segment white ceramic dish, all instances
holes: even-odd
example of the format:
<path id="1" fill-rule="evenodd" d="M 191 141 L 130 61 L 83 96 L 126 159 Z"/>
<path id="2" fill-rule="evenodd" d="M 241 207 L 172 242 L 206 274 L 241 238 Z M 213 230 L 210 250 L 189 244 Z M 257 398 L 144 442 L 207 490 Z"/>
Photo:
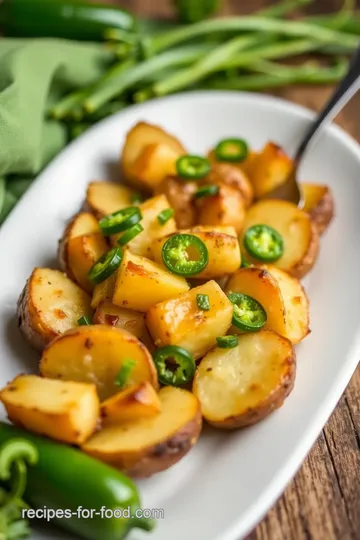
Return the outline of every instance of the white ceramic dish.
<path id="1" fill-rule="evenodd" d="M 152 535 L 134 531 L 130 539 L 183 540 L 239 540 L 251 530 L 275 501 L 300 465 L 344 390 L 360 358 L 360 241 L 360 147 L 338 127 L 330 127 L 325 132 L 315 149 L 308 154 L 301 172 L 303 180 L 328 183 L 333 189 L 336 203 L 336 218 L 322 240 L 320 258 L 314 270 L 306 279 L 305 284 L 311 303 L 311 334 L 298 348 L 298 370 L 295 388 L 283 407 L 257 426 L 231 433 L 206 429 L 199 443 L 184 460 L 169 470 L 139 483 L 145 508 L 163 508 L 165 515 Z M 135 106 L 100 123 L 66 149 L 41 175 L 0 230 L 0 321 L 1 387 L 19 372 L 36 370 L 37 358 L 20 336 L 15 322 L 15 306 L 18 295 L 34 266 L 54 265 L 58 240 L 67 220 L 81 207 L 87 183 L 93 179 L 106 179 L 113 175 L 125 134 L 133 124 L 140 120 L 157 123 L 178 136 L 194 152 L 205 152 L 215 141 L 227 136 L 243 136 L 257 149 L 271 138 L 292 152 L 312 116 L 310 112 L 286 102 L 260 95 L 224 92 L 202 92 L 179 95 Z M 55 529 L 50 532 L 35 532 L 33 539 L 65 538 Z"/>

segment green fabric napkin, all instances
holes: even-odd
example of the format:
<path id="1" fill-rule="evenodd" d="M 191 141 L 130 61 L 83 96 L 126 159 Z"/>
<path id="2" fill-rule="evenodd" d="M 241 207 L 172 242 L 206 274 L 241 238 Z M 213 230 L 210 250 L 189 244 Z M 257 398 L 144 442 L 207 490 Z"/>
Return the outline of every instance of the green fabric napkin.
<path id="1" fill-rule="evenodd" d="M 101 44 L 81 43 L 55 39 L 1 39 L 0 44 L 0 225 L 34 177 L 67 143 L 67 131 L 63 124 L 47 118 L 47 111 L 50 105 L 67 91 L 91 84 L 103 73 L 111 55 Z"/>

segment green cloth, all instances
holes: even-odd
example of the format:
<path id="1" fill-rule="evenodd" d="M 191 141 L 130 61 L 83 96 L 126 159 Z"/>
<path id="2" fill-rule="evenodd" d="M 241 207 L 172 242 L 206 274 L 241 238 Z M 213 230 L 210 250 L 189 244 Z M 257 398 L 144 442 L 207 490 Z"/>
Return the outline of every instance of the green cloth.
<path id="1" fill-rule="evenodd" d="M 55 39 L 1 39 L 0 44 L 0 223 L 1 223 L 35 176 L 67 143 L 67 130 L 63 124 L 47 118 L 47 110 L 52 103 L 66 92 L 95 82 L 103 72 L 110 59 L 110 55 L 101 44 L 81 43 Z"/>

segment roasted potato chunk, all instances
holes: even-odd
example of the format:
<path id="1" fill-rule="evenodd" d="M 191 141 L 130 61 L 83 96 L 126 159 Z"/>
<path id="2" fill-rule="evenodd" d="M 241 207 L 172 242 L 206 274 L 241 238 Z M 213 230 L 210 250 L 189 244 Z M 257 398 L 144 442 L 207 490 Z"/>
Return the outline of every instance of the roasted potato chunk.
<path id="1" fill-rule="evenodd" d="M 117 306 L 108 300 L 104 300 L 98 305 L 93 318 L 93 324 L 105 324 L 126 330 L 142 341 L 148 348 L 151 352 L 154 346 L 145 323 L 145 314 L 140 312 L 134 311 L 130 309 L 122 308 Z"/>
<path id="2" fill-rule="evenodd" d="M 82 448 L 86 453 L 119 469 L 129 475 L 135 477 L 148 477 L 155 473 L 165 470 L 185 456 L 196 443 L 200 434 L 202 426 L 202 419 L 198 400 L 190 391 L 169 386 L 161 389 L 159 393 L 161 408 L 160 413 L 151 417 L 130 420 L 120 424 L 105 427 L 85 443 Z"/>
<path id="3" fill-rule="evenodd" d="M 55 338 L 71 328 L 77 326 L 77 320 L 83 316 L 92 317 L 92 312 L 89 295 L 69 279 L 66 275 L 59 271 L 45 268 L 35 268 L 27 282 L 18 300 L 17 313 L 19 328 L 31 345 L 40 351 Z"/>
<path id="4" fill-rule="evenodd" d="M 113 295 L 115 287 L 116 277 L 116 273 L 113 273 L 109 278 L 105 280 L 101 283 L 96 285 L 94 289 L 92 298 L 91 303 L 92 308 L 95 309 L 99 306 L 100 303 L 106 300 L 112 300 Z"/>
<path id="5" fill-rule="evenodd" d="M 295 378 L 296 368 L 295 352 L 290 341 L 269 330 L 264 330 L 260 332 L 240 335 L 238 346 L 231 349 L 216 348 L 202 359 L 195 376 L 193 386 L 193 391 L 200 401 L 203 416 L 210 424 L 223 429 L 235 429 L 256 423 L 268 416 L 272 411 L 281 406 L 293 387 Z"/>
<path id="6" fill-rule="evenodd" d="M 157 346 L 176 345 L 183 347 L 193 354 L 195 359 L 200 358 L 216 345 L 216 338 L 226 334 L 231 324 L 233 308 L 231 303 L 218 284 L 214 281 L 210 281 L 205 284 L 195 288 L 176 297 L 160 303 L 149 309 L 146 315 L 146 322 L 150 332 Z M 210 311 L 202 311 L 197 304 L 197 294 L 209 295 Z"/>
<path id="7" fill-rule="evenodd" d="M 113 303 L 121 307 L 125 307 L 137 311 L 146 312 L 150 307 L 187 291 L 189 286 L 184 278 L 173 274 L 169 272 L 159 265 L 143 257 L 140 257 L 126 250 L 122 263 L 117 272 L 115 287 L 113 295 Z"/>
<path id="8" fill-rule="evenodd" d="M 158 221 L 158 216 L 162 211 L 170 208 L 170 206 L 165 196 L 166 195 L 159 195 L 149 199 L 139 206 L 142 217 L 141 224 L 144 230 L 127 244 L 127 248 L 134 253 L 141 256 L 151 258 L 152 253 L 151 248 L 152 243 L 158 238 L 174 232 L 176 229 L 175 219 L 171 218 L 163 225 Z M 112 242 L 114 246 L 118 245 L 117 242 L 119 235 L 114 235 L 112 238 Z"/>
<path id="9" fill-rule="evenodd" d="M 243 227 L 245 216 L 245 205 L 242 195 L 234 188 L 221 183 L 218 187 L 218 193 L 214 195 L 201 198 L 196 201 L 198 212 L 198 223 L 201 225 L 212 225 L 217 226 L 226 225 L 233 226 L 239 234 Z"/>
<path id="10" fill-rule="evenodd" d="M 249 177 L 253 185 L 255 197 L 259 199 L 285 182 L 290 172 L 293 165 L 293 162 L 290 157 L 286 154 L 282 148 L 273 142 L 268 142 L 262 150 L 251 160 L 251 164 L 248 164 L 248 171 Z"/>
<path id="11" fill-rule="evenodd" d="M 128 387 L 148 380 L 157 389 L 157 373 L 151 356 L 145 346 L 134 336 L 125 330 L 105 325 L 89 325 L 72 329 L 56 339 L 44 350 L 40 364 L 40 372 L 45 377 L 56 379 L 95 383 L 100 399 L 103 400 L 117 393 L 116 378 L 125 360 L 130 358 L 136 362 L 127 382 Z"/>
<path id="12" fill-rule="evenodd" d="M 157 186 L 156 191 L 157 194 L 164 194 L 174 211 L 174 217 L 177 227 L 181 229 L 190 228 L 196 225 L 197 221 L 197 211 L 193 196 L 198 187 L 197 183 L 189 181 L 184 182 L 184 180 L 174 176 L 168 176 Z"/>
<path id="13" fill-rule="evenodd" d="M 79 284 L 79 286 L 89 293 L 93 292 L 95 286 L 92 281 L 88 278 L 88 274 L 91 268 L 98 260 L 109 248 L 105 238 L 99 233 L 93 233 L 70 239 L 68 243 L 68 261 L 69 277 L 73 276 L 74 280 Z"/>
<path id="14" fill-rule="evenodd" d="M 212 166 L 212 170 L 207 179 L 207 183 L 213 184 L 213 183 L 218 185 L 222 183 L 233 188 L 239 192 L 243 199 L 245 208 L 247 208 L 253 203 L 254 193 L 253 187 L 249 179 L 243 171 L 239 167 L 234 164 L 226 163 L 216 163 Z"/>
<path id="15" fill-rule="evenodd" d="M 320 235 L 324 232 L 334 217 L 334 200 L 332 192 L 328 186 L 306 183 L 302 183 L 301 187 L 304 199 L 304 206 L 303 210 L 309 214 L 312 221 L 315 225 Z"/>
<path id="16" fill-rule="evenodd" d="M 103 425 L 107 425 L 114 424 L 130 420 L 134 420 L 151 417 L 159 413 L 161 409 L 161 403 L 157 393 L 153 386 L 148 382 L 144 382 L 118 393 L 101 403 L 101 417 Z"/>
<path id="17" fill-rule="evenodd" d="M 282 236 L 284 243 L 284 253 L 273 265 L 286 271 L 295 277 L 300 278 L 310 271 L 314 265 L 318 255 L 319 249 L 319 236 L 316 228 L 307 213 L 299 209 L 293 204 L 289 202 L 281 200 L 262 200 L 251 207 L 246 216 L 241 242 L 241 246 L 244 247 L 244 236 L 248 228 L 258 224 L 262 224 L 267 225 L 275 229 Z M 246 258 L 254 262 L 258 262 L 249 255 L 243 247 Z"/>
<path id="18" fill-rule="evenodd" d="M 191 234 L 201 239 L 207 247 L 209 260 L 207 266 L 198 274 L 192 277 L 194 279 L 213 279 L 234 273 L 241 265 L 241 258 L 240 249 L 235 229 L 231 227 L 218 228 L 204 227 L 199 226 L 192 229 L 180 230 L 179 233 L 184 233 Z M 168 235 L 155 241 L 152 246 L 153 256 L 154 260 L 159 264 L 163 264 L 162 259 L 162 248 L 164 244 L 172 235 Z"/>
<path id="19" fill-rule="evenodd" d="M 240 269 L 231 276 L 225 288 L 226 295 L 232 292 L 243 293 L 256 299 L 263 307 L 267 314 L 267 321 L 264 329 L 273 330 L 283 336 L 287 337 L 285 307 L 283 298 L 278 284 L 275 278 L 266 270 L 262 268 L 252 267 Z M 240 334 L 242 332 L 232 325 L 230 333 Z"/>
<path id="20" fill-rule="evenodd" d="M 139 187 L 149 188 L 153 189 L 156 185 L 162 181 L 165 176 L 174 172 L 174 163 L 178 157 L 186 153 L 185 149 L 179 141 L 173 136 L 164 131 L 161 127 L 142 122 L 137 124 L 128 132 L 122 153 L 121 162 L 121 166 L 124 177 L 130 183 Z"/>
<path id="21" fill-rule="evenodd" d="M 70 278 L 74 280 L 74 276 L 70 275 L 70 271 L 68 261 L 68 243 L 70 239 L 86 235 L 100 232 L 98 221 L 92 213 L 88 212 L 81 212 L 73 217 L 73 219 L 69 222 L 59 243 L 58 252 L 58 259 L 61 269 L 67 272 Z"/>
<path id="22" fill-rule="evenodd" d="M 237 271 L 230 279 L 225 289 L 226 293 L 235 292 L 246 294 L 256 299 L 264 308 L 267 314 L 267 322 L 264 328 L 275 331 L 288 339 L 294 344 L 300 342 L 309 332 L 309 303 L 303 288 L 297 278 L 292 277 L 288 274 L 272 265 L 258 267 L 244 268 Z M 233 326 L 230 333 L 242 333 L 237 328 Z"/>
<path id="23" fill-rule="evenodd" d="M 10 420 L 14 423 L 32 432 L 47 436 L 53 439 L 71 444 L 82 444 L 96 430 L 100 408 L 100 404 L 95 385 L 89 383 L 69 382 L 47 379 L 33 375 L 20 375 L 8 384 L 0 393 L 0 399 L 4 405 Z"/>
<path id="24" fill-rule="evenodd" d="M 180 155 L 178 151 L 165 144 L 154 143 L 145 147 L 131 167 L 131 171 L 132 179 L 141 186 L 153 191 L 163 180 L 167 176 L 176 174 L 176 162 Z"/>
<path id="25" fill-rule="evenodd" d="M 70 279 L 79 284 L 81 288 L 90 293 L 94 290 L 94 284 L 88 278 L 88 272 L 93 265 L 108 249 L 108 245 L 100 230 L 98 222 L 94 215 L 85 212 L 76 215 L 66 228 L 62 239 L 59 244 L 58 257 L 61 268 L 66 272 Z"/>
<path id="26" fill-rule="evenodd" d="M 285 314 L 286 334 L 281 334 L 286 337 L 294 344 L 298 343 L 310 333 L 309 324 L 309 302 L 304 289 L 298 279 L 291 276 L 286 272 L 277 268 L 271 264 L 263 267 L 276 281 L 281 293 L 283 299 L 285 310 Z"/>
<path id="27" fill-rule="evenodd" d="M 127 187 L 116 183 L 99 181 L 101 182 L 91 182 L 88 186 L 86 197 L 86 201 L 87 205 L 95 215 L 99 219 L 114 212 L 132 205 L 131 199 L 134 192 Z"/>

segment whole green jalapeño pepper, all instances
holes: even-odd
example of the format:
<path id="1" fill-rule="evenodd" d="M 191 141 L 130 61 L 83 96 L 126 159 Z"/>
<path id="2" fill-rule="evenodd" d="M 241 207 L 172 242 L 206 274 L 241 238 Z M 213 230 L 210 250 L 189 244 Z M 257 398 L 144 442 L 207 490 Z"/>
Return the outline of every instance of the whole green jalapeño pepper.
<path id="1" fill-rule="evenodd" d="M 70 39 L 96 41 L 103 41 L 104 33 L 108 28 L 116 28 L 125 31 L 133 31 L 136 24 L 135 18 L 128 12 L 114 5 L 96 4 L 79 0 L 3 0 L 0 4 L 0 27 L 3 33 L 8 36 L 31 37 L 56 37 Z"/>
<path id="2" fill-rule="evenodd" d="M 0 446 L 14 439 L 20 439 L 29 443 L 36 448 L 37 458 L 29 462 L 24 500 L 34 509 L 44 509 L 58 511 L 58 517 L 53 519 L 60 527 L 87 540 L 122 540 L 133 527 L 150 531 L 153 527 L 153 521 L 142 517 L 136 517 L 136 511 L 141 508 L 137 488 L 131 480 L 120 472 L 105 464 L 90 457 L 78 450 L 29 433 L 13 426 L 0 422 Z M 125 510 L 125 516 L 129 514 L 133 517 L 105 517 L 106 510 Z M 68 517 L 65 511 L 71 511 L 72 515 Z M 92 509 L 93 517 L 89 515 Z M 61 511 L 65 512 L 61 518 Z"/>

